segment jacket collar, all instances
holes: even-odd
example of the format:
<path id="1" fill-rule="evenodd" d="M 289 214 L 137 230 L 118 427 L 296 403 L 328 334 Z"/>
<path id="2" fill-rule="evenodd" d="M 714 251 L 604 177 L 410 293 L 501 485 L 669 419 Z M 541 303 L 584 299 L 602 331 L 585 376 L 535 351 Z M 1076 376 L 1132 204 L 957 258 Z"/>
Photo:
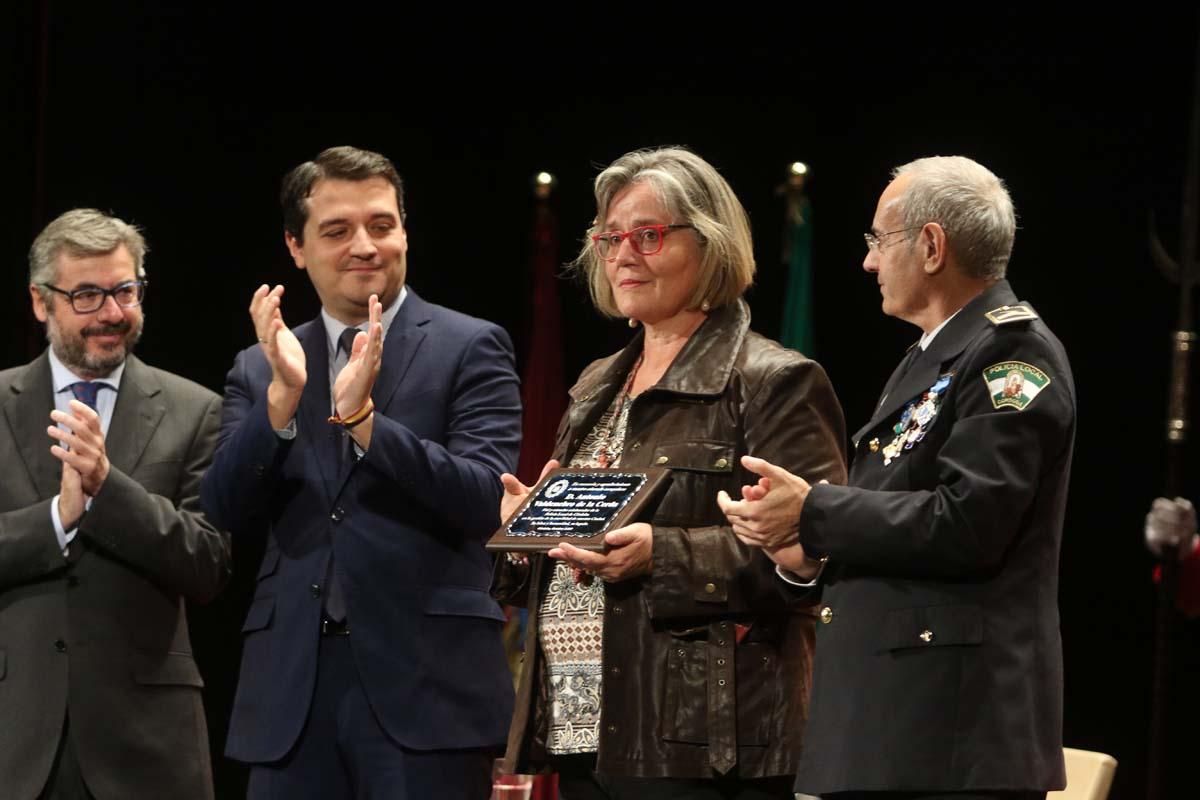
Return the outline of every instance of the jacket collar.
<path id="1" fill-rule="evenodd" d="M 750 312 L 746 302 L 739 300 L 713 311 L 688 340 L 660 380 L 649 391 L 699 396 L 720 395 L 726 387 L 750 325 Z M 579 380 L 569 391 L 571 398 L 578 403 L 593 398 L 611 387 L 622 383 L 643 349 L 644 330 L 640 328 L 628 345 L 616 354 L 596 362 L 584 371 Z"/>
<path id="2" fill-rule="evenodd" d="M 985 315 L 986 312 L 1003 305 L 1013 305 L 1018 302 L 1007 280 L 1001 280 L 982 292 L 969 302 L 937 335 L 927 348 L 923 357 L 927 361 L 940 364 L 957 357 L 980 332 L 991 325 Z"/>
<path id="3" fill-rule="evenodd" d="M 984 313 L 1000 306 L 1017 304 L 1017 300 L 1006 280 L 1001 280 L 972 299 L 961 310 L 937 335 L 924 352 L 919 354 L 903 377 L 892 375 L 896 385 L 889 387 L 872 418 L 853 437 L 855 444 L 870 430 L 889 418 L 903 405 L 935 383 L 947 363 L 958 357 L 981 332 L 991 325 Z"/>
<path id="4" fill-rule="evenodd" d="M 4 411 L 14 440 L 39 496 L 50 497 L 56 492 L 61 480 L 61 465 L 50 452 L 51 441 L 44 431 L 50 422 L 49 413 L 54 407 L 51 372 L 48 357 L 44 352 L 18 373 L 10 385 L 11 397 L 4 398 Z"/>
<path id="5" fill-rule="evenodd" d="M 121 384 L 106 440 L 106 446 L 111 463 L 126 472 L 131 472 L 139 461 L 150 439 L 161 422 L 167 410 L 161 384 L 154 372 L 134 355 L 130 354 L 126 359 Z"/>
<path id="6" fill-rule="evenodd" d="M 314 446 L 318 453 L 317 462 L 325 480 L 321 482 L 328 492 L 330 485 L 337 488 L 328 499 L 333 500 L 348 475 L 350 461 L 339 452 L 349 447 L 342 431 L 328 424 L 327 420 L 331 412 L 331 395 L 328 336 L 322 317 L 318 316 L 297 330 L 296 334 L 306 355 L 308 379 L 297 414 L 307 429 L 318 433 L 314 438 Z M 424 342 L 432 315 L 432 306 L 409 287 L 405 298 L 388 329 L 384 342 L 380 371 L 370 393 L 378 413 L 386 415 L 391 400 L 402 382 L 415 356 Z"/>
<path id="7" fill-rule="evenodd" d="M 51 367 L 46 350 L 18 373 L 10 386 L 12 398 L 4 398 L 4 413 L 32 481 L 41 495 L 50 496 L 56 492 L 61 480 L 61 464 L 50 452 L 51 440 L 45 435 L 46 425 L 50 424 L 49 413 L 54 407 Z M 161 385 L 153 371 L 131 353 L 126 359 L 116 403 L 106 438 L 106 448 L 111 464 L 128 473 L 138 462 L 149 440 L 165 414 L 166 407 L 161 395 Z"/>

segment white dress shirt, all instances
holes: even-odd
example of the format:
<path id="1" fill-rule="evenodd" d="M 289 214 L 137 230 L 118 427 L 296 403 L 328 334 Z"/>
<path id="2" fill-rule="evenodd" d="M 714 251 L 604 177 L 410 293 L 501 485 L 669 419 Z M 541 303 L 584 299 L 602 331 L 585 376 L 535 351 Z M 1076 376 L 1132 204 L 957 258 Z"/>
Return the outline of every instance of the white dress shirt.
<path id="1" fill-rule="evenodd" d="M 337 376 L 349 360 L 349 354 L 341 355 L 338 350 L 338 341 L 343 331 L 351 326 L 345 324 L 332 317 L 323 307 L 320 314 L 327 336 L 330 397 L 331 411 L 336 414 L 333 402 L 333 387 Z M 407 296 L 407 287 L 402 287 L 397 299 L 381 313 L 382 336 L 385 341 L 391 324 Z M 296 422 L 294 416 L 284 428 L 275 431 L 280 438 L 288 440 L 296 437 Z M 355 442 L 355 452 L 361 457 L 362 451 Z"/>
<path id="2" fill-rule="evenodd" d="M 96 410 L 100 418 L 101 430 L 106 437 L 110 425 L 125 364 L 121 363 L 108 376 L 91 381 L 100 385 L 96 401 Z M 68 414 L 72 413 L 68 403 L 75 398 L 70 385 L 84 380 L 67 368 L 50 348 L 48 355 L 52 374 L 52 384 L 56 409 Z M 60 495 L 56 494 L 51 503 L 51 519 L 60 546 L 65 556 L 68 552 L 68 546 L 77 533 L 77 526 L 69 531 L 65 530 L 59 512 L 59 499 Z M 86 507 L 90 507 L 91 497 L 86 500 Z M 59 424 L 60 428 L 66 429 L 66 426 Z"/>

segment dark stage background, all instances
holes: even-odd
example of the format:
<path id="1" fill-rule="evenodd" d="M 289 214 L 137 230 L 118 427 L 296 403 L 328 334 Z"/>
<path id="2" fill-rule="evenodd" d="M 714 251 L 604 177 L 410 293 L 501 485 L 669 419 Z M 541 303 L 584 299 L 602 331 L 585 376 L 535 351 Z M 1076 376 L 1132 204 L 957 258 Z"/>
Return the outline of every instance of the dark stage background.
<path id="1" fill-rule="evenodd" d="M 257 5 L 195 8 L 52 2 L 12 4 L 4 31 L 7 222 L 0 234 L 8 284 L 0 302 L 10 321 L 0 365 L 24 363 L 44 346 L 28 308 L 25 254 L 32 237 L 50 218 L 71 207 L 95 205 L 144 226 L 151 246 L 144 359 L 219 390 L 235 352 L 253 340 L 245 309 L 254 287 L 265 281 L 287 283 L 285 317 L 296 324 L 316 313 L 315 295 L 285 253 L 275 192 L 285 170 L 332 144 L 352 144 L 388 153 L 408 182 L 409 283 L 427 298 L 503 324 L 523 351 L 535 321 L 528 314 L 532 174 L 545 168 L 557 175 L 563 263 L 594 213 L 589 185 L 598 168 L 635 146 L 688 144 L 723 171 L 752 215 L 760 273 L 750 298 L 758 331 L 778 335 L 785 279 L 778 255 L 784 209 L 773 191 L 794 158 L 814 167 L 810 193 L 815 210 L 816 355 L 834 380 L 852 431 L 868 416 L 881 384 L 917 331 L 881 315 L 876 281 L 861 271 L 862 239 L 890 167 L 922 155 L 965 153 L 1007 180 L 1021 219 L 1009 278 L 1062 338 L 1073 361 L 1080 399 L 1076 461 L 1062 557 L 1061 612 L 1066 661 L 1066 744 L 1109 752 L 1120 760 L 1113 798 L 1140 798 L 1145 781 L 1153 595 L 1141 531 L 1144 510 L 1162 486 L 1168 345 L 1176 294 L 1151 266 L 1147 243 L 1148 213 L 1156 211 L 1167 247 L 1175 252 L 1197 23 L 1191 10 L 1155 20 L 1007 11 L 932 23 L 909 5 L 877 13 L 738 12 L 672 8 L 626 12 L 594 5 L 572 20 L 467 11 L 438 23 L 394 20 L 365 5 L 328 6 L 318 13 L 283 6 L 270 24 L 252 21 Z M 194 644 L 205 676 L 217 778 L 222 796 L 238 797 L 245 777 L 220 755 L 238 665 L 239 629 L 261 543 L 237 541 L 234 584 L 216 603 L 192 611 Z M 1181 627 L 1172 723 L 1174 797 L 1196 796 L 1186 751 L 1196 760 L 1200 622 Z M 566 374 L 623 344 L 629 329 L 597 318 L 578 284 L 563 281 Z"/>

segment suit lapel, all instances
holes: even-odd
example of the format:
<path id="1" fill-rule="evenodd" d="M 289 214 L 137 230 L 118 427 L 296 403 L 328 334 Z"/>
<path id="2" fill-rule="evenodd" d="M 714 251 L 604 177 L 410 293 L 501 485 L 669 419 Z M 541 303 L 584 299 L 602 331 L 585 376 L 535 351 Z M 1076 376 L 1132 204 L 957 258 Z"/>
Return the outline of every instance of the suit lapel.
<path id="1" fill-rule="evenodd" d="M 568 429 L 565 452 L 555 454 L 564 465 L 574 456 L 578 445 L 594 427 L 623 387 L 630 371 L 643 350 L 644 329 L 640 326 L 628 345 L 616 353 L 590 365 L 568 391 L 571 401 L 568 410 Z"/>
<path id="2" fill-rule="evenodd" d="M 908 370 L 887 393 L 870 421 L 853 436 L 855 447 L 862 436 L 898 411 L 900 407 L 931 386 L 935 382 L 940 371 L 941 364 L 931 352 L 927 351 L 919 355 Z"/>
<path id="3" fill-rule="evenodd" d="M 401 384 L 410 367 L 415 356 L 420 349 L 427 335 L 427 326 L 431 319 L 429 306 L 409 287 L 404 302 L 390 326 L 384 341 L 381 368 L 372 390 L 372 397 L 377 408 L 386 412 L 389 403 Z"/>
<path id="4" fill-rule="evenodd" d="M 904 405 L 933 385 L 949 363 L 956 359 L 973 339 L 989 324 L 983 312 L 1000 306 L 1017 302 L 1007 282 L 1002 280 L 971 300 L 936 336 L 925 352 L 919 355 L 905 375 L 897 379 L 900 367 L 894 372 L 889 384 L 895 381 L 897 385 L 889 387 L 871 420 L 854 434 L 853 440 L 856 445 L 866 433 L 893 415 Z"/>
<path id="5" fill-rule="evenodd" d="M 892 393 L 896 385 L 921 354 L 918 341 L 913 343 L 906 352 L 905 358 L 895 367 L 884 388 L 876 407 L 876 412 L 882 408 L 887 399 Z"/>
<path id="6" fill-rule="evenodd" d="M 106 450 L 110 463 L 128 475 L 137 465 L 148 443 L 166 413 L 166 405 L 161 393 L 161 386 L 151 371 L 136 356 L 130 355 L 127 359 L 108 431 L 105 437 Z"/>
<path id="7" fill-rule="evenodd" d="M 48 356 L 44 353 L 28 365 L 10 386 L 11 395 L 4 406 L 4 415 L 21 458 L 39 497 L 50 497 L 57 493 L 61 483 L 61 463 L 49 451 L 54 441 L 44 432 L 51 423 L 49 413 L 54 409 L 52 380 Z"/>
<path id="8" fill-rule="evenodd" d="M 302 341 L 308 367 L 309 384 L 302 400 L 300 415 L 307 429 L 317 432 L 313 437 L 315 454 L 330 501 L 337 497 L 352 471 L 355 462 L 349 456 L 350 443 L 340 429 L 328 423 L 327 419 L 331 412 L 331 388 L 329 380 L 328 340 L 323 321 L 319 316 L 308 328 Z M 427 325 L 431 318 L 429 305 L 410 288 L 403 304 L 391 324 L 385 337 L 380 370 L 371 393 L 376 408 L 382 413 L 386 413 L 388 405 L 402 383 L 427 334 Z"/>

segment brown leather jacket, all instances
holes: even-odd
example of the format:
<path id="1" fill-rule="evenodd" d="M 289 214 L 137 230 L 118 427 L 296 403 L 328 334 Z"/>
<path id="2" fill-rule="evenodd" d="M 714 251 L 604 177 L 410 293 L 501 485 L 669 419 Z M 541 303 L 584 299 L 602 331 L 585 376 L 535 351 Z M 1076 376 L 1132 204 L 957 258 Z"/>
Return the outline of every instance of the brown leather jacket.
<path id="1" fill-rule="evenodd" d="M 738 497 L 742 485 L 758 479 L 740 467 L 740 456 L 751 452 L 812 481 L 846 482 L 843 412 L 820 365 L 749 330 L 748 307 L 740 301 L 713 312 L 687 343 L 659 383 L 636 398 L 630 412 L 621 467 L 634 469 L 657 464 L 672 469 L 672 482 L 653 516 L 653 566 L 651 575 L 606 585 L 600 742 L 597 769 L 608 774 L 647 777 L 706 778 L 736 769 L 745 778 L 793 774 L 798 763 L 812 661 L 814 618 L 810 608 L 798 607 L 762 553 L 738 542 L 718 508 L 715 497 L 721 488 Z M 507 767 L 527 772 L 546 763 L 546 696 L 536 614 L 554 566 L 543 556 L 533 556 L 526 567 L 498 559 L 495 593 L 501 600 L 530 607 L 525 660 L 506 756 Z M 590 365 L 570 391 L 571 403 L 559 428 L 555 455 L 565 464 L 617 393 L 642 348 L 641 331 L 624 350 Z"/>

